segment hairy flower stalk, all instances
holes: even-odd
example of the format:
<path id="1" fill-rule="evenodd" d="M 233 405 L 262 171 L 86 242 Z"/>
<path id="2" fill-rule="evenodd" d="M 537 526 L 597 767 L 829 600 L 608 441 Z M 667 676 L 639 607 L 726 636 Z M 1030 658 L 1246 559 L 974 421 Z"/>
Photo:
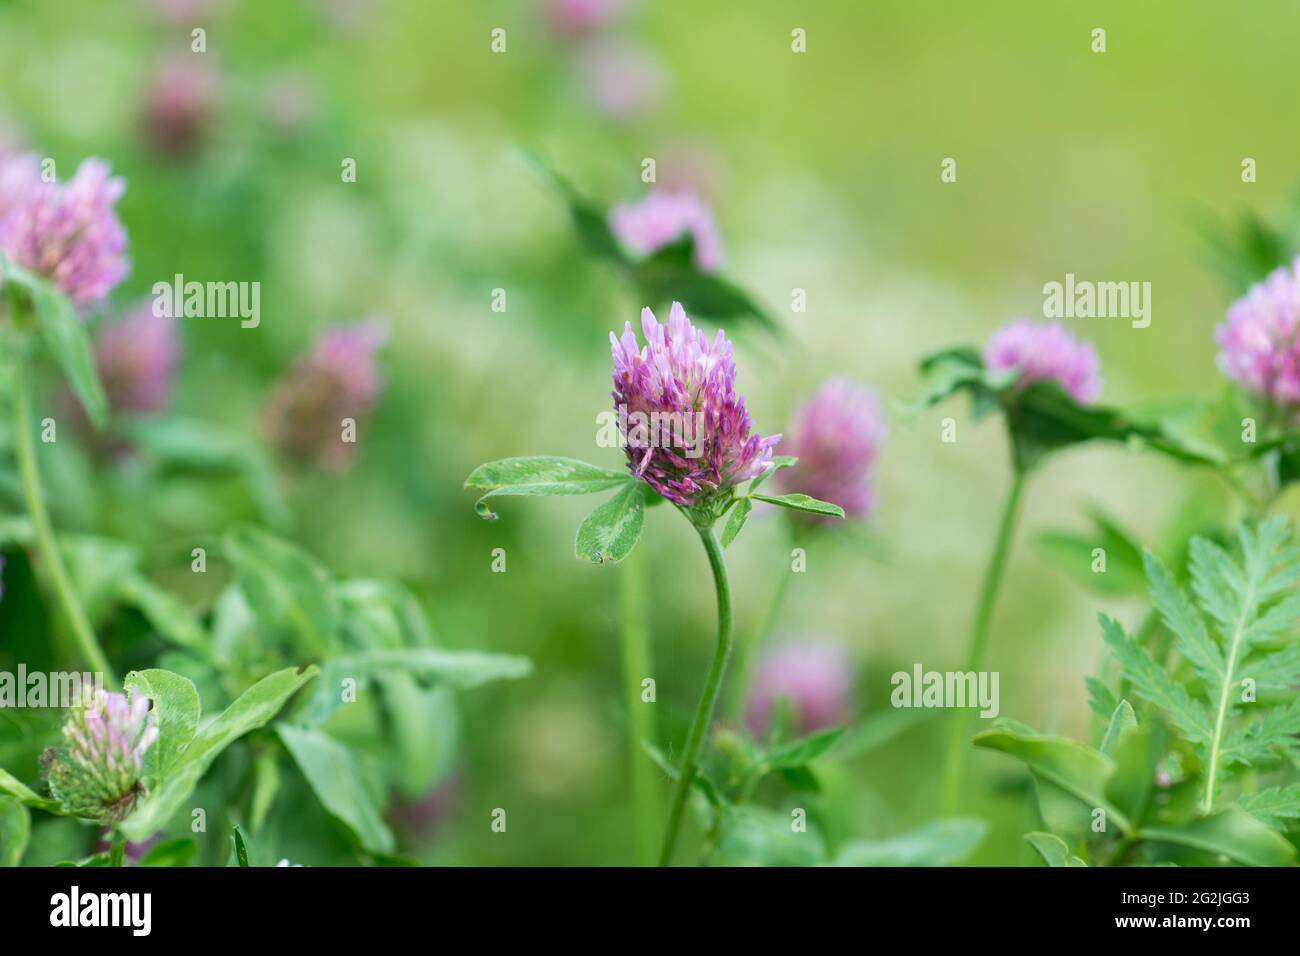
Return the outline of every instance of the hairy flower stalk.
<path id="1" fill-rule="evenodd" d="M 672 797 L 667 826 L 658 865 L 666 866 L 671 863 L 685 804 L 698 769 L 699 752 L 706 732 L 710 724 L 732 648 L 732 604 L 730 587 L 721 548 L 711 528 L 696 526 L 708 557 L 717 594 L 718 632 L 715 653 L 706 678 L 703 692 L 688 734 L 685 751 Z"/>
<path id="2" fill-rule="evenodd" d="M 999 370 L 1020 369 L 1020 385 L 1041 380 L 1056 380 L 1076 402 L 1085 403 L 1096 399 L 1101 389 L 1099 363 L 1093 346 L 1078 341 L 1059 323 L 1036 324 L 1027 319 L 1018 319 L 994 332 L 985 354 L 985 363 L 989 368 Z M 991 556 L 985 571 L 971 629 L 965 664 L 968 672 L 978 671 L 984 659 L 993 614 L 1009 556 L 1027 472 L 1021 464 L 1015 464 L 1012 483 L 1002 511 Z M 954 709 L 950 719 L 950 731 L 942 784 L 942 806 L 945 813 L 955 812 L 960 795 L 965 751 L 966 710 Z"/>
<path id="3" fill-rule="evenodd" d="M 160 731 L 154 724 L 148 698 L 138 694 L 129 701 L 124 694 L 89 690 L 81 704 L 70 709 L 63 728 L 64 745 L 48 749 L 41 758 L 52 796 L 71 814 L 108 825 L 121 822 L 147 792 L 143 779 L 144 757 L 149 748 L 157 741 Z"/>

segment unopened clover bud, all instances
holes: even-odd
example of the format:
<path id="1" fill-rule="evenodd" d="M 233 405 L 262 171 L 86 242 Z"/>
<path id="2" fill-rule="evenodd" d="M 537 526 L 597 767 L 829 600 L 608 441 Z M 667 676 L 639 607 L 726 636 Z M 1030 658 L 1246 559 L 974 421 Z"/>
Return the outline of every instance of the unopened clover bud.
<path id="1" fill-rule="evenodd" d="M 87 691 L 82 703 L 69 709 L 63 728 L 64 744 L 46 750 L 41 759 L 51 794 L 68 813 L 108 825 L 122 821 L 147 793 L 143 778 L 144 755 L 159 737 L 159 729 L 154 725 L 148 698 L 137 694 L 131 701 L 124 694 Z"/>

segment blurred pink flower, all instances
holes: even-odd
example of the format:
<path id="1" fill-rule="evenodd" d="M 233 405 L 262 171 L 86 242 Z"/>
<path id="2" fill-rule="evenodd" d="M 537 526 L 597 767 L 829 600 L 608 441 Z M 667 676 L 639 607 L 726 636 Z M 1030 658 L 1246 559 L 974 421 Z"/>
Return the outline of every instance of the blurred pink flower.
<path id="1" fill-rule="evenodd" d="M 201 145 L 219 105 L 219 78 L 207 55 L 191 55 L 186 57 L 166 60 L 157 66 L 145 97 L 144 118 L 147 135 L 152 146 L 162 154 L 176 158 L 187 157 L 195 153 Z"/>
<path id="2" fill-rule="evenodd" d="M 1053 380 L 1058 382 L 1076 402 L 1085 403 L 1096 400 L 1101 388 L 1099 362 L 1094 348 L 1089 344 L 1079 342 L 1058 322 L 1038 324 L 1026 318 L 1012 321 L 996 331 L 992 337 L 985 354 L 985 363 L 993 370 L 1020 369 L 1020 385 L 1039 380 Z"/>
<path id="3" fill-rule="evenodd" d="M 794 467 L 777 472 L 776 479 L 787 491 L 804 493 L 841 506 L 848 516 L 866 516 L 873 507 L 873 494 L 867 478 L 886 432 L 876 392 L 842 379 L 830 379 L 796 411 L 791 437 L 779 449 L 800 459 Z M 805 516 L 812 520 L 828 520 L 812 514 Z"/>
<path id="4" fill-rule="evenodd" d="M 722 259 L 721 239 L 711 210 L 693 194 L 656 189 L 637 202 L 619 204 L 609 213 L 609 225 L 616 238 L 631 255 L 648 256 L 688 235 L 693 240 L 693 261 L 701 271 L 712 272 L 720 268 Z"/>
<path id="5" fill-rule="evenodd" d="M 387 337 L 382 323 L 372 319 L 348 326 L 335 326 L 320 336 L 311 351 L 273 390 L 266 411 L 265 424 L 271 439 L 288 457 L 313 460 L 327 467 L 337 467 L 346 462 L 355 446 L 343 440 L 343 420 L 349 418 L 359 422 L 373 407 L 380 389 L 380 379 L 375 354 Z"/>
<path id="6" fill-rule="evenodd" d="M 625 13 L 629 5 L 627 0 L 545 0 L 545 10 L 547 22 L 556 33 L 569 36 L 585 33 L 601 27 L 610 25 Z"/>
<path id="7" fill-rule="evenodd" d="M 770 729 L 777 701 L 784 698 L 789 701 L 797 733 L 802 734 L 842 724 L 848 719 L 851 672 L 845 653 L 840 645 L 824 640 L 801 640 L 774 646 L 765 652 L 759 662 L 746 707 L 746 722 L 756 736 L 765 736 Z"/>
<path id="8" fill-rule="evenodd" d="M 145 304 L 126 316 L 102 326 L 96 336 L 95 350 L 96 364 L 113 413 L 141 414 L 156 412 L 166 404 L 172 392 L 180 351 L 175 318 L 155 315 L 151 304 Z"/>
<path id="9" fill-rule="evenodd" d="M 90 157 L 82 162 L 73 178 L 65 183 L 24 182 L 20 194 L 7 203 L 8 210 L 0 222 L 0 251 L 25 269 L 54 281 L 74 303 L 83 304 L 104 298 L 125 276 L 130 268 L 125 255 L 127 236 L 113 208 L 126 189 L 124 180 L 112 177 L 107 162 Z"/>
<path id="10" fill-rule="evenodd" d="M 634 119 L 656 107 L 662 99 L 667 83 L 665 72 L 658 59 L 639 46 L 623 40 L 592 41 L 575 52 L 577 69 L 594 107 L 612 118 L 625 121 Z"/>
<path id="11" fill-rule="evenodd" d="M 1219 362 L 1224 372 L 1246 390 L 1259 395 L 1279 405 L 1290 406 L 1300 402 L 1300 256 L 1289 265 L 1278 268 L 1229 307 L 1225 322 L 1216 329 L 1216 341 L 1220 347 Z"/>

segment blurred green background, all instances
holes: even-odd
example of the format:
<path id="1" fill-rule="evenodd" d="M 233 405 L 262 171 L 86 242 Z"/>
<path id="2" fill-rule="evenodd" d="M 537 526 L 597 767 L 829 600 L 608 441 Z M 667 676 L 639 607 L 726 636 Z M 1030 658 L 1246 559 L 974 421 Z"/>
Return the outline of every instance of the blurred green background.
<path id="1" fill-rule="evenodd" d="M 254 433 L 267 389 L 325 326 L 374 314 L 388 319 L 384 391 L 350 470 L 326 474 L 284 467 L 278 478 L 293 515 L 290 534 L 341 575 L 401 578 L 417 593 L 445 645 L 530 655 L 535 676 L 465 694 L 454 810 L 425 859 L 467 864 L 608 864 L 631 858 L 618 629 L 618 570 L 574 561 L 573 533 L 591 500 L 504 501 L 497 523 L 481 522 L 461 482 L 478 462 L 513 455 L 559 453 L 617 467 L 618 453 L 594 447 L 595 415 L 609 405 L 608 334 L 641 308 L 613 273 L 583 256 L 561 200 L 521 156 L 521 146 L 541 152 L 584 192 L 608 203 L 639 197 L 642 158 L 700 189 L 718 213 L 730 277 L 762 300 L 791 334 L 785 339 L 738 330 L 739 382 L 760 432 L 786 429 L 793 406 L 832 373 L 876 386 L 892 415 L 868 534 L 827 537 L 813 547 L 776 626 L 780 636 L 828 635 L 848 646 L 857 669 L 855 713 L 886 708 L 894 670 L 956 667 L 1008 476 L 1006 444 L 996 420 L 975 425 L 957 404 L 909 420 L 896 406 L 916 396 L 915 360 L 942 345 L 983 342 L 1008 317 L 1040 314 L 1043 283 L 1079 278 L 1152 282 L 1153 324 L 1140 331 L 1115 318 L 1070 321 L 1101 353 L 1105 400 L 1122 406 L 1219 391 L 1212 334 L 1230 296 L 1211 271 L 1197 224 L 1204 216 L 1279 209 L 1293 193 L 1300 129 L 1291 119 L 1298 7 L 1292 2 L 915 3 L 853 0 L 637 2 L 603 39 L 631 46 L 651 81 L 632 108 L 612 116 L 583 66 L 588 44 L 549 30 L 540 3 L 493 0 L 0 0 L 0 130 L 70 172 L 85 155 L 102 155 L 129 184 L 120 206 L 134 267 L 113 302 L 124 308 L 170 277 L 262 282 L 262 324 L 254 331 L 227 320 L 187 319 L 176 411 Z M 1151 456 L 1094 446 L 1057 456 L 1032 482 L 987 660 L 1001 675 L 1001 714 L 1081 737 L 1089 726 L 1082 680 L 1102 659 L 1094 596 L 1079 589 L 1033 542 L 1048 527 L 1084 528 L 1083 508 L 1100 502 L 1142 540 L 1155 542 L 1175 511 L 1218 488 Z M 141 496 L 129 476 L 86 473 L 52 492 L 59 524 L 145 543 L 153 571 L 203 608 L 221 585 L 184 575 L 192 542 L 256 514 L 242 489 L 179 481 Z M 713 598 L 704 557 L 686 523 L 665 508 L 649 513 L 644 541 L 662 725 L 679 746 L 713 646 Z M 852 835 L 889 836 L 936 815 L 943 721 L 933 720 L 828 773 L 828 796 Z M 1029 863 L 1033 811 L 1023 771 L 994 754 L 970 753 L 966 809 L 994 824 L 974 862 Z M 193 148 L 176 156 L 151 145 L 148 100 L 163 63 L 201 58 L 216 92 Z M 730 555 L 742 639 L 752 631 L 790 558 L 778 521 L 764 513 Z M 490 832 L 492 808 L 509 807 L 509 833 Z M 940 443 L 939 421 L 958 418 L 958 442 Z M 5 604 L 22 604 L 20 567 L 9 581 Z M 190 53 L 192 27 L 206 29 L 206 54 Z M 1241 182 L 1242 158 L 1258 161 L 1258 183 Z M 508 573 L 491 573 L 492 549 L 506 548 Z M 807 53 L 790 52 L 792 28 L 807 30 Z M 944 157 L 957 159 L 957 183 L 939 181 Z M 507 30 L 507 53 L 490 52 L 490 31 Z M 807 312 L 791 312 L 792 289 L 807 290 Z M 1107 30 L 1107 52 L 1091 52 L 1093 28 Z M 343 159 L 356 159 L 356 183 L 341 182 Z M 507 312 L 491 311 L 494 288 L 507 290 Z M 1131 620 L 1135 605 L 1099 605 Z"/>

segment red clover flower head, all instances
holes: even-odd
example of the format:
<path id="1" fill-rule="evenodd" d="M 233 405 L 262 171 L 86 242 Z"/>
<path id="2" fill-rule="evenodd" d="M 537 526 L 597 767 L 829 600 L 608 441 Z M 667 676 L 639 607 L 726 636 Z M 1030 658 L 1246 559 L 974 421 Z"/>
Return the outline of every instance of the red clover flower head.
<path id="1" fill-rule="evenodd" d="M 1293 406 L 1300 402 L 1300 256 L 1292 264 L 1278 268 L 1229 307 L 1225 322 L 1216 329 L 1216 341 L 1220 347 L 1219 362 L 1225 373 L 1247 391 L 1261 396 L 1279 406 Z"/>
<path id="2" fill-rule="evenodd" d="M 867 516 L 875 503 L 868 476 L 886 432 L 876 392 L 843 379 L 830 379 L 796 411 L 792 437 L 780 448 L 799 459 L 796 465 L 777 474 L 776 479 L 789 491 L 799 491 L 840 506 L 848 516 Z M 821 521 L 823 517 L 807 514 L 808 520 Z"/>
<path id="3" fill-rule="evenodd" d="M 146 751 L 157 741 L 160 731 L 154 724 L 149 699 L 137 694 L 129 701 L 124 694 L 87 690 L 83 701 L 69 710 L 63 729 L 64 746 L 47 749 L 42 759 L 51 793 L 69 813 L 105 824 L 117 823 L 126 817 L 146 791 L 142 778 Z"/>
<path id="4" fill-rule="evenodd" d="M 52 280 L 75 304 L 84 304 L 104 298 L 127 274 L 126 233 L 113 208 L 125 190 L 125 181 L 111 176 L 108 164 L 94 157 L 83 161 L 72 179 L 63 184 L 43 181 L 27 182 L 21 194 L 9 203 L 0 225 L 0 251 L 23 268 Z"/>
<path id="5" fill-rule="evenodd" d="M 720 268 L 722 259 L 721 239 L 712 212 L 700 199 L 690 192 L 659 189 L 651 192 L 639 202 L 618 205 L 611 211 L 609 219 L 610 227 L 621 244 L 634 256 L 648 256 L 688 235 L 693 239 L 693 256 L 695 264 L 701 271 L 712 272 Z"/>
<path id="6" fill-rule="evenodd" d="M 113 413 L 144 414 L 158 411 L 167 403 L 173 388 L 180 349 L 175 319 L 167 315 L 156 315 L 151 305 L 145 305 L 123 318 L 101 326 L 96 337 L 95 356 L 98 371 Z"/>
<path id="7" fill-rule="evenodd" d="M 1056 380 L 1076 402 L 1087 403 L 1097 399 L 1101 386 L 1098 356 L 1093 347 L 1076 339 L 1058 322 L 1038 324 L 1026 318 L 1014 320 L 997 330 L 992 337 L 985 354 L 987 367 L 996 370 L 1017 369 L 1021 371 L 1019 384 L 1024 385 L 1037 380 Z"/>
<path id="8" fill-rule="evenodd" d="M 144 109 L 145 130 L 151 145 L 161 154 L 175 158 L 188 157 L 197 151 L 217 111 L 220 95 L 220 84 L 217 72 L 206 57 L 186 57 L 163 61 L 156 68 L 145 98 Z"/>
<path id="9" fill-rule="evenodd" d="M 804 734 L 844 723 L 848 717 L 851 673 L 844 651 L 838 644 L 817 640 L 803 640 L 774 646 L 760 658 L 746 708 L 746 723 L 756 735 L 765 735 L 770 728 L 777 701 L 783 698 L 790 703 L 797 733 Z"/>
<path id="10" fill-rule="evenodd" d="M 733 347 L 720 329 L 711 343 L 702 330 L 695 329 L 679 302 L 672 304 L 667 325 L 660 324 L 649 307 L 642 310 L 642 330 L 647 345 L 641 347 L 629 321 L 621 338 L 610 332 L 613 361 L 613 396 L 631 472 L 669 500 L 704 517 L 729 501 L 733 487 L 767 470 L 778 435 L 763 438 L 752 430 L 744 399 L 736 393 Z"/>
<path id="11" fill-rule="evenodd" d="M 271 396 L 266 415 L 267 429 L 273 442 L 289 456 L 312 459 L 328 467 L 338 467 L 346 461 L 354 446 L 342 440 L 343 419 L 358 421 L 371 410 L 378 396 L 381 383 L 375 353 L 387 338 L 383 324 L 376 320 L 369 320 L 348 326 L 337 326 L 326 331 L 316 342 L 312 350 L 279 384 Z"/>

